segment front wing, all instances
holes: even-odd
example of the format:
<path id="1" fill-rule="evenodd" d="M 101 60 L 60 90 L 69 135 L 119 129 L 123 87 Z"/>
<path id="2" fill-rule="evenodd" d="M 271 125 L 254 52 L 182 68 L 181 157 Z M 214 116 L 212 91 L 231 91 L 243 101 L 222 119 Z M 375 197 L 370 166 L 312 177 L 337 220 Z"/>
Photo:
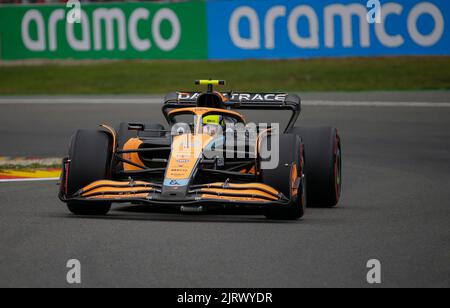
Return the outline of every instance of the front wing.
<path id="1" fill-rule="evenodd" d="M 103 201 L 117 203 L 137 203 L 166 206 L 194 206 L 199 205 L 210 207 L 242 206 L 255 207 L 288 206 L 290 202 L 289 198 L 267 185 L 259 183 L 238 184 L 224 183 L 214 183 L 202 185 L 195 185 L 191 186 L 186 197 L 182 199 L 175 199 L 164 197 L 161 192 L 162 190 L 162 185 L 143 181 L 119 181 L 101 180 L 93 183 L 85 187 L 72 196 L 66 196 L 63 192 L 60 195 L 61 200 L 65 202 L 76 201 L 90 201 L 94 202 Z"/>

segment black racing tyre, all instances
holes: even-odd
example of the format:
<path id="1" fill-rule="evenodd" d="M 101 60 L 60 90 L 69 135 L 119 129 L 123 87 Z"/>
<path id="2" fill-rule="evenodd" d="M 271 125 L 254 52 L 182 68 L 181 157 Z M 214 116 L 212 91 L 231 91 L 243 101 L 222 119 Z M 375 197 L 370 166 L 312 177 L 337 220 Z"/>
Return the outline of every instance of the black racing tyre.
<path id="1" fill-rule="evenodd" d="M 290 205 L 282 207 L 272 207 L 265 209 L 264 214 L 268 219 L 285 220 L 295 220 L 300 218 L 304 215 L 304 211 L 306 206 L 306 178 L 303 173 L 304 163 L 304 148 L 301 140 L 298 136 L 291 134 L 284 134 L 280 136 L 279 164 L 277 168 L 273 169 L 261 170 L 263 183 L 272 187 L 283 193 L 286 197 L 291 198 Z"/>
<path id="2" fill-rule="evenodd" d="M 306 163 L 305 170 L 308 181 L 308 186 L 307 190 L 308 198 L 308 205 L 311 207 L 333 207 L 337 205 L 341 196 L 342 186 L 342 161 L 341 140 L 336 128 L 328 127 L 296 127 L 290 132 L 301 137 L 305 145 L 305 155 Z"/>
<path id="3" fill-rule="evenodd" d="M 110 178 L 110 168 L 112 152 L 112 137 L 106 132 L 98 130 L 78 130 L 72 139 L 71 145 L 69 151 L 69 156 L 70 162 L 69 167 L 68 178 L 67 193 L 69 197 L 72 196 L 82 188 L 96 181 Z M 109 211 L 111 207 L 111 203 L 107 202 L 93 202 L 71 201 L 67 203 L 69 211 L 77 215 L 106 215 Z"/>
<path id="4" fill-rule="evenodd" d="M 117 137 L 118 147 L 121 149 L 129 139 L 138 137 L 138 131 L 128 129 L 128 122 L 122 122 L 119 127 Z M 163 132 L 158 132 L 158 130 L 164 130 L 165 128 L 162 124 L 145 123 L 145 129 L 151 130 L 155 130 L 155 132 L 139 132 L 139 136 L 144 137 L 162 137 L 166 134 Z"/>

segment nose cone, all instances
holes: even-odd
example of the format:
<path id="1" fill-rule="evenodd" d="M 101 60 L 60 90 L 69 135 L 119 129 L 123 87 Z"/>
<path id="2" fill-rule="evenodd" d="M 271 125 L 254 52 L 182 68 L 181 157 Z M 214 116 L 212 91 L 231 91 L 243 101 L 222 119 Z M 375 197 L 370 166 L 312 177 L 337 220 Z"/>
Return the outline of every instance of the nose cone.
<path id="1" fill-rule="evenodd" d="M 178 136 L 173 137 L 172 149 L 164 180 L 162 194 L 164 198 L 174 199 L 181 199 L 186 197 L 189 186 L 192 180 L 199 162 L 202 158 L 203 151 L 213 141 L 213 137 L 203 134 L 199 135 L 189 134 Z"/>

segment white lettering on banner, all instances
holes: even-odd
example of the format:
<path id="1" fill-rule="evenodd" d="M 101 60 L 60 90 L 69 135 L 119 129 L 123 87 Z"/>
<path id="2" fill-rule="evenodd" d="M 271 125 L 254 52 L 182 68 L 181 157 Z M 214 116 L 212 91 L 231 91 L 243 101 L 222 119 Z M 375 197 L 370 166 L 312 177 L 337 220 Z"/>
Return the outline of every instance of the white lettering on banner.
<path id="1" fill-rule="evenodd" d="M 270 9 L 266 15 L 265 20 L 265 45 L 266 49 L 274 49 L 275 47 L 275 23 L 278 18 L 283 17 L 286 15 L 286 7 L 282 6 L 275 6 Z"/>
<path id="2" fill-rule="evenodd" d="M 114 25 L 117 24 L 117 29 L 119 44 L 119 50 L 126 50 L 125 16 L 122 10 L 116 8 L 114 9 L 102 9 L 104 8 L 95 10 L 93 14 L 94 24 L 94 46 L 95 50 L 102 50 L 102 25 L 104 22 L 106 29 L 106 49 L 110 51 L 115 49 L 114 31 L 115 29 Z"/>
<path id="3" fill-rule="evenodd" d="M 80 51 L 89 51 L 91 48 L 91 44 L 90 25 L 89 20 L 86 13 L 82 10 L 80 21 L 82 33 L 81 39 L 76 38 L 74 28 L 75 23 L 69 23 L 66 27 L 66 35 L 68 43 L 73 50 Z"/>
<path id="4" fill-rule="evenodd" d="M 245 50 L 258 50 L 262 48 L 272 50 L 276 48 L 276 34 L 281 32 L 275 30 L 283 24 L 287 31 L 290 42 L 297 47 L 303 49 L 310 48 L 317 49 L 321 48 L 319 16 L 313 7 L 306 5 L 299 5 L 288 11 L 286 6 L 277 5 L 268 9 L 264 16 L 259 16 L 257 11 L 249 6 L 242 6 L 235 9 L 230 16 L 229 33 L 231 40 L 236 47 Z M 375 36 L 382 45 L 388 48 L 396 48 L 404 44 L 405 38 L 400 34 L 391 34 L 395 29 L 390 30 L 386 29 L 386 20 L 395 16 L 400 17 L 404 14 L 404 8 L 400 3 L 390 2 L 380 6 L 379 1 L 372 0 L 367 3 L 367 7 L 359 3 L 341 4 L 331 4 L 324 7 L 323 14 L 323 41 L 326 48 L 336 48 L 336 34 L 338 30 L 342 35 L 342 47 L 351 48 L 358 46 L 365 48 L 371 48 L 371 26 L 374 22 Z M 435 5 L 429 2 L 419 2 L 405 16 L 406 22 L 404 26 L 412 40 L 421 47 L 429 47 L 438 43 L 442 38 L 445 28 L 445 21 L 441 10 Z M 430 34 L 423 34 L 418 27 L 418 19 L 424 15 L 430 15 L 434 21 L 434 27 Z M 299 21 L 302 17 L 306 18 L 309 29 L 309 35 L 299 35 Z M 244 37 L 240 26 L 242 21 L 247 21 L 249 25 L 249 37 Z M 359 33 L 359 42 L 354 42 L 354 33 Z M 264 20 L 264 27 L 260 29 L 261 18 Z M 341 24 L 341 28 L 337 27 L 337 19 Z M 354 24 L 355 17 L 359 21 Z"/>
<path id="5" fill-rule="evenodd" d="M 53 51 L 57 50 L 57 22 L 65 20 L 65 12 L 63 9 L 59 9 L 54 11 L 50 17 L 49 22 L 49 51 Z"/>
<path id="6" fill-rule="evenodd" d="M 46 49 L 46 45 L 45 26 L 44 19 L 41 13 L 37 10 L 32 9 L 26 12 L 22 20 L 21 27 L 22 40 L 26 48 L 32 51 L 43 51 Z M 29 30 L 32 22 L 36 24 L 37 30 L 37 38 L 34 40 L 31 38 Z"/>
<path id="7" fill-rule="evenodd" d="M 129 22 L 128 33 L 130 41 L 134 48 L 139 51 L 145 51 L 151 49 L 151 43 L 149 39 L 141 39 L 138 34 L 137 30 L 137 26 L 140 21 L 149 19 L 150 13 L 147 9 L 140 8 L 137 9 L 131 14 Z"/>
<path id="8" fill-rule="evenodd" d="M 304 5 L 295 8 L 290 15 L 288 22 L 288 33 L 291 41 L 295 45 L 301 48 L 319 48 L 319 23 L 317 15 L 311 7 Z M 310 34 L 309 38 L 301 37 L 298 31 L 298 20 L 303 16 L 307 17 L 309 24 Z"/>
<path id="9" fill-rule="evenodd" d="M 444 32 L 444 19 L 441 12 L 438 7 L 431 3 L 420 3 L 413 8 L 408 17 L 408 30 L 410 34 L 412 39 L 419 45 L 426 47 L 432 46 L 438 42 L 441 38 Z M 435 24 L 434 29 L 431 34 L 427 35 L 421 34 L 417 27 L 417 22 L 420 16 L 426 14 L 431 15 L 434 20 Z"/>
<path id="10" fill-rule="evenodd" d="M 353 38 L 352 17 L 355 16 L 359 17 L 360 30 L 359 28 L 361 47 L 370 47 L 370 33 L 369 24 L 366 19 L 367 11 L 363 5 L 355 4 L 345 6 L 343 5 L 338 4 L 334 5 L 330 5 L 325 8 L 325 44 L 327 48 L 335 48 L 335 32 L 334 34 L 335 24 L 334 19 L 338 16 L 342 22 L 343 46 L 349 48 L 353 47 Z"/>
<path id="11" fill-rule="evenodd" d="M 255 10 L 249 7 L 240 7 L 234 11 L 230 19 L 230 23 L 229 25 L 231 38 L 234 44 L 238 47 L 242 49 L 260 49 L 260 24 L 258 16 Z M 243 38 L 239 30 L 239 23 L 244 17 L 249 21 L 250 33 L 250 38 Z"/>
<path id="12" fill-rule="evenodd" d="M 389 35 L 386 30 L 385 26 L 388 15 L 401 15 L 403 11 L 403 7 L 396 3 L 388 3 L 382 6 L 382 13 L 383 11 L 381 23 L 377 23 L 375 27 L 376 35 L 379 40 L 384 46 L 392 48 L 401 47 L 404 43 L 404 39 L 401 34 L 393 35 Z"/>
<path id="13" fill-rule="evenodd" d="M 181 28 L 180 23 L 177 16 L 172 10 L 168 9 L 160 9 L 156 14 L 153 20 L 152 27 L 152 33 L 156 43 L 161 50 L 168 51 L 173 50 L 177 46 L 181 36 Z M 165 20 L 170 21 L 172 28 L 172 36 L 168 39 L 164 39 L 161 34 L 161 23 Z"/>
<path id="14" fill-rule="evenodd" d="M 170 51 L 176 48 L 181 40 L 182 30 L 179 18 L 173 10 L 165 8 L 156 11 L 152 21 L 150 11 L 144 8 L 138 8 L 131 12 L 128 20 L 121 8 L 99 8 L 92 11 L 92 21 L 84 10 L 80 10 L 79 22 L 65 22 L 65 35 L 68 45 L 75 51 L 91 51 L 93 47 L 95 51 L 106 50 L 110 51 L 119 50 L 123 51 L 130 47 L 138 51 L 145 52 L 152 48 L 151 37 L 140 37 L 138 31 L 138 24 L 147 23 L 151 31 L 156 46 L 163 51 Z M 59 27 L 66 18 L 64 9 L 57 9 L 52 12 L 46 21 L 42 13 L 34 8 L 25 13 L 21 23 L 21 36 L 25 47 L 30 51 L 41 52 L 47 50 L 47 38 L 49 51 L 57 51 L 61 42 L 58 42 L 58 29 L 64 30 Z M 172 33 L 167 39 L 161 35 L 161 24 L 166 21 L 170 22 Z M 81 34 L 75 35 L 75 27 L 77 23 L 81 29 Z M 33 27 L 37 29 L 36 34 L 31 35 Z M 90 44 L 93 37 L 93 46 Z"/>

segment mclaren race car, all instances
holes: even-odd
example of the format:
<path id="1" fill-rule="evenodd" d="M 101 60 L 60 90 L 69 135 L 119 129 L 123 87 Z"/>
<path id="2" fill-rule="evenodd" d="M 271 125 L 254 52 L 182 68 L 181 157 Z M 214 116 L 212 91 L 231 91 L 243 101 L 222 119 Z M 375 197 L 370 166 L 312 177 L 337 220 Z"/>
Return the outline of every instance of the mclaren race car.
<path id="1" fill-rule="evenodd" d="M 122 123 L 117 129 L 103 124 L 98 130 L 78 130 L 72 138 L 68 156 L 63 161 L 59 198 L 66 203 L 69 211 L 77 215 L 104 215 L 108 213 L 112 203 L 127 203 L 152 206 L 178 208 L 183 212 L 201 212 L 219 208 L 258 208 L 268 219 L 292 220 L 302 218 L 306 206 L 331 207 L 337 205 L 341 192 L 341 141 L 336 129 L 329 127 L 302 127 L 295 126 L 301 110 L 301 102 L 299 96 L 283 93 L 252 93 L 216 92 L 212 87 L 226 84 L 219 80 L 198 80 L 195 84 L 208 86 L 205 92 L 179 92 L 168 94 L 163 104 L 162 111 L 168 123 L 167 129 L 162 124 L 146 123 Z M 283 110 L 291 112 L 290 119 L 283 129 L 275 125 L 249 123 L 239 110 Z"/>

